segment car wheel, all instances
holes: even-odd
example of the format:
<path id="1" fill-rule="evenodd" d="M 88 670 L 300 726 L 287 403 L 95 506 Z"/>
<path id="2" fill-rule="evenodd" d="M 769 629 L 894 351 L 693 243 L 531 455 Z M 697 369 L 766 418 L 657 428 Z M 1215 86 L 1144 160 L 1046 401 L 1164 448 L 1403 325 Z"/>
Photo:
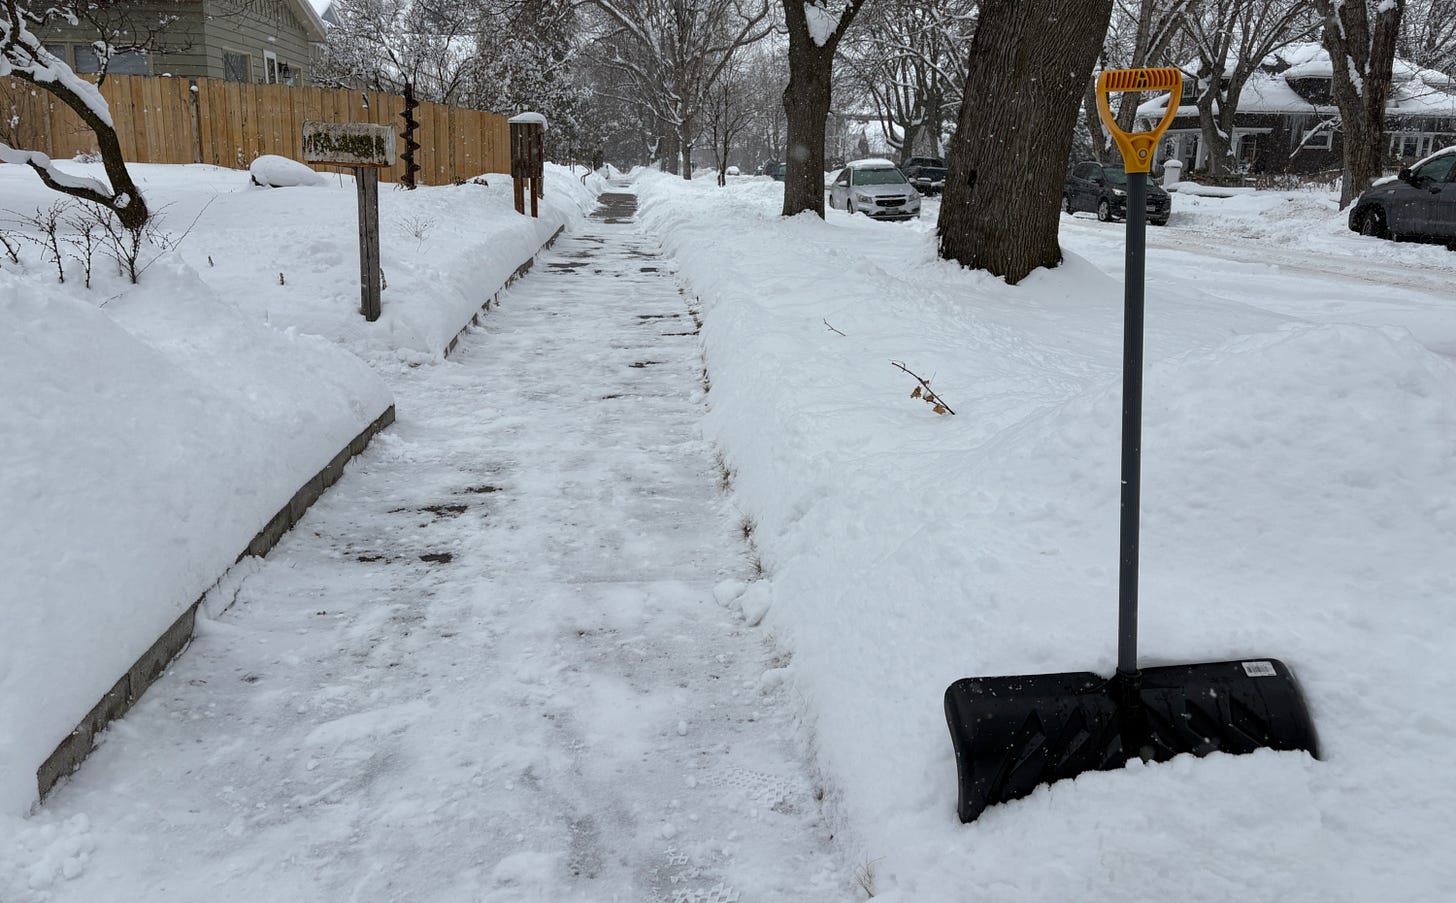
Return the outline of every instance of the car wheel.
<path id="1" fill-rule="evenodd" d="M 1069 195 L 1064 195 L 1063 200 L 1063 211 L 1067 214 L 1072 214 L 1075 212 Z"/>
<path id="2" fill-rule="evenodd" d="M 1370 237 L 1383 238 L 1392 238 L 1387 226 L 1383 210 L 1379 207 L 1372 207 L 1366 211 L 1361 223 L 1360 234 Z"/>
<path id="3" fill-rule="evenodd" d="M 1107 200 L 1103 199 L 1099 201 L 1096 213 L 1099 221 L 1104 222 L 1109 222 L 1113 219 L 1110 206 Z"/>
<path id="4" fill-rule="evenodd" d="M 1168 219 L 1152 219 L 1148 221 L 1153 225 L 1162 227 L 1168 224 Z"/>

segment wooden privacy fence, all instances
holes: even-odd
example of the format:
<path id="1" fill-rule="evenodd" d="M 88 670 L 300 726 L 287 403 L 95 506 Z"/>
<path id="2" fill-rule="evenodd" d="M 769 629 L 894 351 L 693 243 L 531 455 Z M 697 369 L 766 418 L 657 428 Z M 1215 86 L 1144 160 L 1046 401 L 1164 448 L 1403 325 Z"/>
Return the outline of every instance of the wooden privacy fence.
<path id="1" fill-rule="evenodd" d="M 304 121 L 365 122 L 403 128 L 403 97 L 350 90 L 256 84 L 202 79 L 110 75 L 101 86 L 128 162 L 146 163 L 208 163 L 231 168 L 246 168 L 257 155 L 274 154 L 302 160 L 302 128 Z M 414 114 L 418 122 L 416 159 L 423 184 L 443 184 L 469 179 L 486 172 L 510 173 L 508 118 L 498 114 L 420 102 Z M 45 92 L 11 78 L 0 78 L 0 139 L 14 147 L 45 152 L 53 158 L 62 159 L 96 151 L 95 138 L 74 113 Z M 402 164 L 381 171 L 381 179 L 396 179 L 404 173 Z"/>

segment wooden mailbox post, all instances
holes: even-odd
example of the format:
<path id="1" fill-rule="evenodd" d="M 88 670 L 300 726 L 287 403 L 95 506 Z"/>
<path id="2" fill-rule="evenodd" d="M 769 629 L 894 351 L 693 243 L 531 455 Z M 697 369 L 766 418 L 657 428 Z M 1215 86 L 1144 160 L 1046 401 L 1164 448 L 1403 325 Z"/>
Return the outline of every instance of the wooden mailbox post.
<path id="1" fill-rule="evenodd" d="M 303 125 L 304 162 L 349 166 L 356 180 L 358 192 L 358 217 L 360 236 L 360 260 L 361 312 L 369 322 L 377 321 L 381 312 L 381 288 L 378 201 L 378 169 L 393 165 L 395 158 L 395 134 L 389 126 L 360 123 L 309 122 Z"/>
<path id="2" fill-rule="evenodd" d="M 525 213 L 524 196 L 529 186 L 531 202 L 531 216 L 538 217 L 538 199 L 544 195 L 543 177 L 544 171 L 544 132 L 547 124 L 544 115 L 532 112 L 525 112 L 508 119 L 510 135 L 511 159 L 515 207 L 518 213 Z"/>

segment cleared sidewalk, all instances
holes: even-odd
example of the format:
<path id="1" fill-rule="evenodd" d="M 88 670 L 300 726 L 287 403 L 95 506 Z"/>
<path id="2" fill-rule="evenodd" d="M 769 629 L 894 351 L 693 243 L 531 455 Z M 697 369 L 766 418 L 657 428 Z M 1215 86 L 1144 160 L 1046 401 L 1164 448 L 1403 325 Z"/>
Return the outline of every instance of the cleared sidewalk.
<path id="1" fill-rule="evenodd" d="M 838 859 L 775 655 L 725 603 L 755 574 L 741 521 L 724 494 L 713 449 L 697 431 L 706 401 L 695 314 L 653 241 L 631 223 L 636 198 L 626 189 L 609 194 L 589 227 L 562 238 L 445 361 L 389 374 L 399 417 L 265 561 L 241 564 L 226 590 L 237 598 L 221 618 L 200 622 L 197 641 L 33 819 L 22 842 L 34 864 L 34 899 L 263 901 L 824 901 L 853 899 L 854 871 Z"/>

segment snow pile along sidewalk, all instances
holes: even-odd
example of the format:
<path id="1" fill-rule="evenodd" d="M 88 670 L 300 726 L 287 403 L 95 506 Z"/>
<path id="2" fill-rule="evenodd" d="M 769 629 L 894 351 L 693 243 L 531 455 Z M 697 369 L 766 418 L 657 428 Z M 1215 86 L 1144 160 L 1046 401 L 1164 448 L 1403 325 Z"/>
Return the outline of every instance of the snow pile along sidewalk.
<path id="1" fill-rule="evenodd" d="M 436 356 L 493 292 L 558 229 L 582 216 L 593 190 L 567 171 L 552 167 L 540 221 L 511 210 L 509 177 L 488 175 L 489 184 L 381 192 L 387 289 L 382 320 L 370 325 L 359 315 L 355 191 L 349 180 L 328 176 L 323 186 L 272 190 L 252 186 L 246 173 L 205 166 L 138 166 L 137 178 L 179 251 L 150 254 L 140 285 L 132 286 L 97 259 L 92 289 L 84 289 L 78 263 L 70 261 L 64 286 L 34 244 L 22 243 L 21 264 L 0 257 L 0 418 L 0 512 L 0 558 L 7 572 L 0 596 L 0 818 L 23 814 L 36 799 L 35 769 L 158 636 L 232 565 L 237 555 L 294 494 L 394 402 L 389 391 L 365 360 L 385 366 Z M 0 164 L 0 227 L 16 238 L 25 231 L 21 218 L 58 200 L 24 167 Z M 61 163 L 82 174 L 97 167 Z"/>
<path id="2" fill-rule="evenodd" d="M 1122 285 L 1079 256 L 1016 287 L 935 259 L 933 220 L 893 226 L 835 212 L 782 219 L 782 185 L 744 179 L 724 189 L 643 174 L 644 220 L 678 259 L 682 278 L 701 299 L 711 392 L 708 432 L 722 447 L 768 575 L 743 596 L 743 610 L 794 653 L 791 676 L 817 734 L 815 746 L 854 858 L 871 864 L 877 900 L 1295 900 L 1446 899 L 1456 871 L 1435 846 L 1456 829 L 1456 767 L 1450 754 L 1456 623 L 1446 616 L 1456 584 L 1456 366 L 1412 337 L 1424 306 L 1368 304 L 1365 286 L 1302 273 L 1299 291 L 1326 293 L 1319 323 L 1294 319 L 1273 296 L 1222 300 L 1205 293 L 1196 265 L 1149 287 L 1143 505 L 1141 653 L 1146 664 L 1268 656 L 1283 658 L 1301 678 L 1323 745 L 1323 762 L 1297 752 L 1182 760 L 1063 781 L 961 827 L 954 816 L 956 770 L 941 705 L 945 687 L 958 677 L 1115 668 Z M 956 414 L 936 417 L 894 360 L 927 377 Z"/>

